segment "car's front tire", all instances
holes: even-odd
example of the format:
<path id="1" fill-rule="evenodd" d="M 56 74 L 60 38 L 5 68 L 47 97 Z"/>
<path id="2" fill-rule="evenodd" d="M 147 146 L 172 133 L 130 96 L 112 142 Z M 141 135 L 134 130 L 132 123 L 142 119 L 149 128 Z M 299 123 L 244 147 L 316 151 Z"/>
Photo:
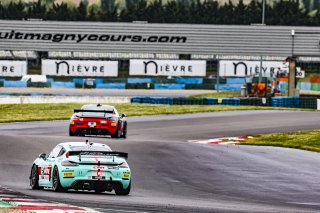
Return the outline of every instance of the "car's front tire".
<path id="1" fill-rule="evenodd" d="M 34 164 L 31 169 L 30 180 L 30 185 L 33 190 L 40 189 L 41 189 L 43 188 L 39 186 L 39 178 L 38 169 L 37 165 Z"/>
<path id="2" fill-rule="evenodd" d="M 125 190 L 121 184 L 116 185 L 114 189 L 116 195 L 128 195 L 130 193 L 131 187 L 131 181 L 130 181 L 129 185 Z"/>
<path id="3" fill-rule="evenodd" d="M 53 183 L 52 188 L 54 192 L 60 192 L 67 191 L 67 189 L 62 187 L 60 181 L 59 173 L 57 165 L 56 167 L 55 165 L 52 176 L 52 181 Z"/>

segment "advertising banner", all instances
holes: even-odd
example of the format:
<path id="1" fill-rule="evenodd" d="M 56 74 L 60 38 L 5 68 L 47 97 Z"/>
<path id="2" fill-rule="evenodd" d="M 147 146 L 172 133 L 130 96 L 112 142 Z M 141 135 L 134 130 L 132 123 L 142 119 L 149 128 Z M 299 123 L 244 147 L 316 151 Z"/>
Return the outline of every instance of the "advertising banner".
<path id="1" fill-rule="evenodd" d="M 131 75 L 160 76 L 206 76 L 206 61 L 202 60 L 130 60 L 130 70 L 129 74 Z"/>
<path id="2" fill-rule="evenodd" d="M 118 61 L 96 61 L 88 60 L 84 61 L 80 60 L 42 60 L 42 75 L 57 76 L 81 76 L 104 77 L 118 77 Z"/>
<path id="3" fill-rule="evenodd" d="M 0 76 L 5 77 L 19 77 L 23 76 L 27 74 L 27 62 L 25 61 L 16 61 L 0 60 Z"/>
<path id="4" fill-rule="evenodd" d="M 258 76 L 259 76 L 260 70 L 260 61 L 236 61 L 226 60 L 223 60 L 219 61 L 219 76 L 234 77 Z M 288 65 L 282 61 L 263 61 L 262 64 L 262 76 L 265 77 L 276 77 L 277 74 L 281 72 L 282 73 L 288 73 Z"/>

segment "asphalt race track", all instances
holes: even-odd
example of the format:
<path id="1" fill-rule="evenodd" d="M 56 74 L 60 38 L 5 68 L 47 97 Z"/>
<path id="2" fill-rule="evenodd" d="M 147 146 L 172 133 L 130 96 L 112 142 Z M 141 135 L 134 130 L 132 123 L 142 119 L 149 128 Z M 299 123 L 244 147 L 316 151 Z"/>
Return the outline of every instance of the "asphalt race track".
<path id="1" fill-rule="evenodd" d="M 129 161 L 133 174 L 133 180 L 132 193 L 128 196 L 117 196 L 112 193 L 95 194 L 90 192 L 55 193 L 49 190 L 43 191 L 34 191 L 30 189 L 28 179 L 29 174 L 32 163 L 36 156 L 43 152 L 47 153 L 58 143 L 66 141 L 85 141 L 85 137 L 68 137 L 68 121 L 37 122 L 4 124 L 0 124 L 0 184 L 34 197 L 84 206 L 107 212 L 155 212 L 320 212 L 320 154 L 311 152 L 284 148 L 224 145 L 205 145 L 190 143 L 186 140 L 199 139 L 206 139 L 224 136 L 239 136 L 263 133 L 310 129 L 320 129 L 319 112 L 267 111 L 237 111 L 233 112 L 206 113 L 187 115 L 137 117 L 129 118 L 128 139 L 90 138 L 93 142 L 100 142 L 108 144 L 113 150 L 129 152 Z"/>

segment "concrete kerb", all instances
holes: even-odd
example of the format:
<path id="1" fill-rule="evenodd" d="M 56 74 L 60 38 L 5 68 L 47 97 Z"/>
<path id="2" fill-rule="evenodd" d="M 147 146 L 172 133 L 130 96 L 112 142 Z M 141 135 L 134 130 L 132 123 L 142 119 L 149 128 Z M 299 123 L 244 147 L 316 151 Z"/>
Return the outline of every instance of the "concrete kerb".
<path id="1" fill-rule="evenodd" d="M 131 103 L 131 98 L 129 97 L 122 97 L 100 96 L 2 96 L 4 97 L 0 97 L 0 104 L 29 104 L 50 103 L 115 103 L 120 104 L 127 103 Z"/>

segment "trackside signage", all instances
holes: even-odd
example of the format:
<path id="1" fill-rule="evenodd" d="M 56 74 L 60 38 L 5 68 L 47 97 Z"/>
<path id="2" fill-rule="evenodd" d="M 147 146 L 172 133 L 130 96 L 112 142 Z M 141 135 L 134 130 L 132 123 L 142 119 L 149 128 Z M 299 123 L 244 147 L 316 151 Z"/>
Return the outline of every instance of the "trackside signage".
<path id="1" fill-rule="evenodd" d="M 260 61 L 238 61 L 223 60 L 219 61 L 219 76 L 236 77 L 255 76 L 259 75 L 260 71 Z M 262 76 L 265 77 L 276 77 L 279 72 L 288 72 L 288 68 L 284 62 L 282 61 L 263 61 L 262 66 Z"/>
<path id="2" fill-rule="evenodd" d="M 14 61 L 0 60 L 0 76 L 7 77 L 19 77 L 23 76 L 27 74 L 27 62 L 25 61 Z"/>
<path id="3" fill-rule="evenodd" d="M 92 61 L 70 60 L 42 60 L 42 75 L 57 76 L 91 76 L 110 77 L 114 77 L 118 76 L 118 61 Z"/>
<path id="4" fill-rule="evenodd" d="M 130 60 L 130 75 L 134 75 L 157 76 L 206 76 L 206 61 L 198 60 Z"/>

